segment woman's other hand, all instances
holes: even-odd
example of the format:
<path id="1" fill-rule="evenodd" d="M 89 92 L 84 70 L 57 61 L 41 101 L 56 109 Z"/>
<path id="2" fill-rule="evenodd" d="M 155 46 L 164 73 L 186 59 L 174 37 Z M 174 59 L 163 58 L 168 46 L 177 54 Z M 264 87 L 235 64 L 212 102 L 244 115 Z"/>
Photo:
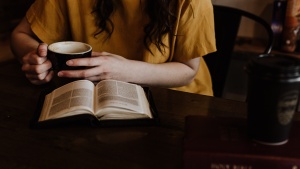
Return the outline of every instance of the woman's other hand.
<path id="1" fill-rule="evenodd" d="M 16 57 L 22 65 L 22 70 L 25 74 L 29 81 L 33 84 L 38 84 L 36 85 L 43 84 L 49 82 L 52 78 L 54 73 L 51 70 L 52 64 L 47 58 L 47 44 L 40 43 L 38 39 L 31 29 L 30 25 L 26 18 L 23 18 L 22 20 L 13 31 L 11 35 L 11 47 L 12 51 Z"/>
<path id="2" fill-rule="evenodd" d="M 68 61 L 67 60 L 67 65 L 70 66 L 85 66 L 89 68 L 81 70 L 64 71 L 60 71 L 57 75 L 61 77 L 76 78 L 86 79 L 95 82 L 107 79 L 111 79 L 123 81 L 127 81 L 127 77 L 129 73 L 128 71 L 128 67 L 130 63 L 130 61 L 123 57 L 118 55 L 113 54 L 106 52 L 92 52 L 92 57 L 88 58 L 73 59 Z"/>
<path id="3" fill-rule="evenodd" d="M 150 86 L 169 87 L 177 87 L 186 85 L 190 83 L 194 78 L 199 67 L 200 59 L 199 57 L 190 60 L 186 62 L 169 62 L 158 64 L 153 64 L 142 61 L 132 60 L 127 59 L 121 56 L 115 54 L 104 52 L 93 52 L 92 57 L 90 58 L 82 58 L 69 60 L 66 65 L 73 66 L 85 66 L 89 68 L 81 70 L 76 70 L 62 71 L 58 72 L 58 76 L 63 77 L 85 79 L 95 82 L 107 79 L 111 79 L 134 83 L 142 85 Z"/>
<path id="4" fill-rule="evenodd" d="M 29 81 L 33 84 L 39 85 L 42 84 L 49 82 L 52 78 L 54 74 L 52 70 L 51 69 L 52 65 L 48 58 L 47 57 L 47 44 L 40 44 L 36 50 L 30 52 L 23 57 L 22 58 L 22 70 Z"/>

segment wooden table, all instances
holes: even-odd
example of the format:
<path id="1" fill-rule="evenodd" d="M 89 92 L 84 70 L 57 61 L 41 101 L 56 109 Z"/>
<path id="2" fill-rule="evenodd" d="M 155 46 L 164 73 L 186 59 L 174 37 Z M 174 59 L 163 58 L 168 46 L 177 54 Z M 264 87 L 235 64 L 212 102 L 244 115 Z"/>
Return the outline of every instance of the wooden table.
<path id="1" fill-rule="evenodd" d="M 121 168 L 130 169 L 142 169 L 146 168 L 153 169 L 174 169 L 182 167 L 182 142 L 184 134 L 184 120 L 187 115 L 240 116 L 245 118 L 246 110 L 246 103 L 217 98 L 193 94 L 158 88 L 151 88 L 155 103 L 159 113 L 160 123 L 158 126 L 137 127 L 109 127 L 105 128 L 86 126 L 70 126 L 42 129 L 33 129 L 29 128 L 29 123 L 34 113 L 40 92 L 45 89 L 48 85 L 38 86 L 30 84 L 24 76 L 20 69 L 20 65 L 15 61 L 12 61 L 0 64 L 0 169 L 18 168 L 41 169 L 78 168 L 87 169 L 100 168 L 107 169 L 112 168 L 117 169 Z"/>

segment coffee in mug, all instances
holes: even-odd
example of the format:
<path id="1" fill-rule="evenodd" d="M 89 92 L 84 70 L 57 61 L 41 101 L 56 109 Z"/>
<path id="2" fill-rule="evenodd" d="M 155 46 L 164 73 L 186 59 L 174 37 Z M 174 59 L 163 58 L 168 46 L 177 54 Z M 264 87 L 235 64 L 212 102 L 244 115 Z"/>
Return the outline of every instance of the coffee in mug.
<path id="1" fill-rule="evenodd" d="M 83 69 L 80 67 L 74 67 L 68 66 L 67 67 L 66 62 L 71 59 L 80 58 L 91 57 L 92 47 L 89 45 L 85 43 L 73 41 L 62 41 L 64 42 L 59 42 L 53 43 L 48 46 L 48 57 L 52 63 L 53 69 L 58 71 L 63 70 L 70 70 Z"/>
<path id="2" fill-rule="evenodd" d="M 78 79 L 64 78 L 57 77 L 57 73 L 62 70 L 72 70 L 85 69 L 85 67 L 79 66 L 80 67 L 68 66 L 66 63 L 68 60 L 78 58 L 82 58 L 91 57 L 92 49 L 92 47 L 88 44 L 82 42 L 72 41 L 64 41 L 60 42 L 57 42 L 53 43 L 48 46 L 48 51 L 47 56 L 51 62 L 52 64 L 52 68 L 56 74 L 54 78 L 55 83 L 57 87 L 75 80 L 77 80 Z"/>

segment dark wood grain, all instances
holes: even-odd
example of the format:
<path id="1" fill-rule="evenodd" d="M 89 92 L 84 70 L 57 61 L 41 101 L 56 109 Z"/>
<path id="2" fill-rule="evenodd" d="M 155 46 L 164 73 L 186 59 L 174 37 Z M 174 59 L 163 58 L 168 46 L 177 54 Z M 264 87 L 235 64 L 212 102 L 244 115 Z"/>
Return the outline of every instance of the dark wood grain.
<path id="1" fill-rule="evenodd" d="M 233 101 L 205 96 L 158 88 L 151 88 L 156 107 L 158 111 L 160 122 L 159 126 L 148 126 L 144 127 L 140 126 L 130 127 L 109 127 L 103 128 L 86 125 L 67 125 L 62 127 L 58 127 L 43 129 L 31 129 L 29 126 L 30 121 L 34 114 L 40 92 L 50 86 L 48 85 L 36 86 L 29 83 L 22 72 L 20 66 L 17 61 L 10 61 L 5 63 L 0 64 L 0 164 L 0 168 L 31 168 L 29 169 L 66 168 L 102 168 L 155 169 L 174 169 L 182 167 L 182 142 L 184 134 L 184 123 L 186 115 L 210 115 L 223 116 L 232 115 L 244 117 L 246 112 L 246 104 L 242 102 Z"/>

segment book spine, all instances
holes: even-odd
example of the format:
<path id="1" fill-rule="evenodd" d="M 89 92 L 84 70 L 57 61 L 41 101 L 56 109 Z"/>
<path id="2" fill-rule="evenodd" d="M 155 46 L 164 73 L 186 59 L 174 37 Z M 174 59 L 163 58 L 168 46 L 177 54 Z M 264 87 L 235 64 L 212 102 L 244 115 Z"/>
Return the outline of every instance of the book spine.
<path id="1" fill-rule="evenodd" d="M 185 151 L 183 157 L 183 168 L 186 169 L 296 169 L 300 168 L 300 159 L 289 158 L 283 157 L 268 157 L 264 156 L 246 155 L 232 154 L 216 153 L 212 153 L 192 151 Z"/>

